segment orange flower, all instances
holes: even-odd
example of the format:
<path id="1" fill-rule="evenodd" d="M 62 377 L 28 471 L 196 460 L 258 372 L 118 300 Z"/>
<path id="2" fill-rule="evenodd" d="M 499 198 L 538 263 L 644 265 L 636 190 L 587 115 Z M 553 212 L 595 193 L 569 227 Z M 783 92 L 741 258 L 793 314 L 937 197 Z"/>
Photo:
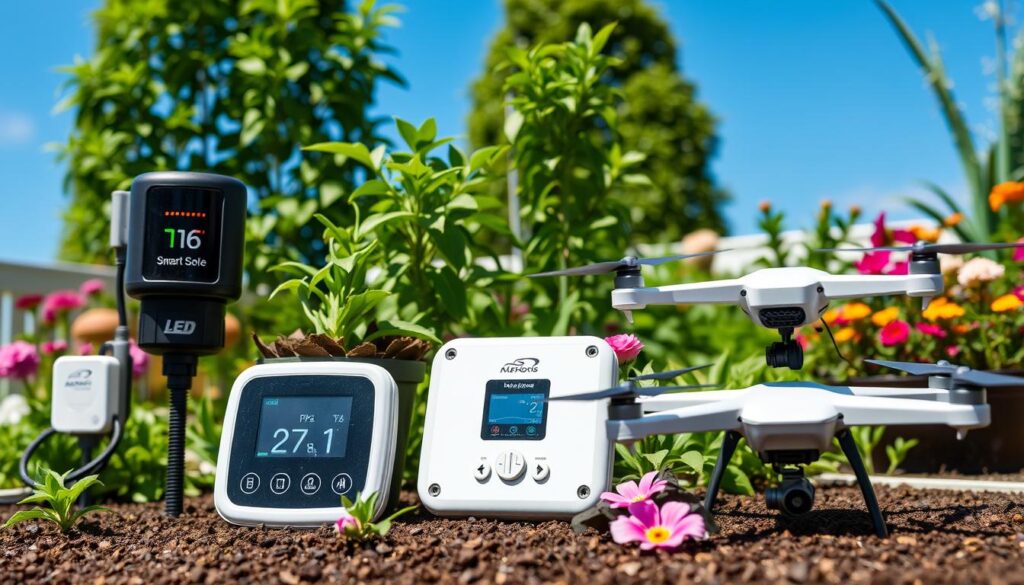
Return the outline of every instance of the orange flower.
<path id="1" fill-rule="evenodd" d="M 863 303 L 855 302 L 842 306 L 842 317 L 846 320 L 852 322 L 868 316 L 872 312 L 870 307 Z"/>
<path id="2" fill-rule="evenodd" d="M 1007 312 L 1012 311 L 1024 306 L 1024 302 L 1014 294 L 1006 294 L 995 299 L 991 304 L 991 310 L 995 312 Z"/>
<path id="3" fill-rule="evenodd" d="M 965 315 L 965 310 L 957 304 L 951 302 L 944 297 L 939 297 L 932 300 L 929 304 L 928 308 L 921 313 L 928 320 L 934 322 L 938 320 L 947 320 Z"/>
<path id="4" fill-rule="evenodd" d="M 972 330 L 972 326 L 969 324 L 954 324 L 952 330 L 956 333 L 962 335 L 967 333 Z"/>
<path id="5" fill-rule="evenodd" d="M 931 228 L 920 225 L 911 225 L 908 230 L 913 234 L 916 239 L 931 242 L 937 241 L 941 233 L 941 229 L 936 227 Z"/>
<path id="6" fill-rule="evenodd" d="M 899 309 L 896 307 L 889 307 L 872 315 L 871 319 L 874 324 L 879 327 L 884 327 L 899 317 Z"/>
<path id="7" fill-rule="evenodd" d="M 837 343 L 846 343 L 859 337 L 859 335 L 855 329 L 851 327 L 844 327 L 835 332 L 834 337 Z"/>
<path id="8" fill-rule="evenodd" d="M 989 200 L 990 206 L 993 211 L 999 211 L 1005 203 L 1013 203 L 1024 202 L 1024 183 L 1019 182 L 1007 181 L 994 186 L 989 196 Z"/>
<path id="9" fill-rule="evenodd" d="M 759 203 L 759 208 L 761 212 L 767 214 L 771 209 L 771 204 L 768 200 L 764 200 Z"/>
<path id="10" fill-rule="evenodd" d="M 943 222 L 946 227 L 954 227 L 962 222 L 964 218 L 964 214 L 960 212 L 956 212 L 945 218 L 944 222 Z"/>
<path id="11" fill-rule="evenodd" d="M 828 310 L 822 315 L 821 319 L 824 323 L 828 325 L 832 325 L 841 315 L 841 310 L 833 308 Z"/>

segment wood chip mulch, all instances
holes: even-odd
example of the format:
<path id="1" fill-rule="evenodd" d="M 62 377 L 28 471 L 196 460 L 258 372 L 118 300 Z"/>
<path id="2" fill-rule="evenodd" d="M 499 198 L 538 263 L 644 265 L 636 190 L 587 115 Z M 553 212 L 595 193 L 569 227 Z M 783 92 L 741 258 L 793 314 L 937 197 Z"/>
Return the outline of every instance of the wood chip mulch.
<path id="1" fill-rule="evenodd" d="M 885 539 L 874 537 L 857 488 L 829 487 L 818 490 L 816 511 L 797 520 L 787 520 L 766 509 L 762 497 L 723 496 L 716 518 L 721 531 L 706 542 L 688 543 L 676 552 L 642 552 L 634 546 L 621 547 L 594 530 L 577 536 L 566 522 L 505 522 L 483 519 L 455 520 L 435 518 L 421 511 L 397 521 L 387 539 L 365 544 L 345 543 L 330 528 L 295 530 L 234 527 L 218 519 L 210 496 L 188 500 L 185 515 L 174 521 L 161 516 L 161 504 L 113 505 L 114 513 L 96 516 L 66 538 L 49 526 L 34 521 L 0 532 L 0 583 L 138 583 L 283 583 L 291 585 L 309 582 L 410 583 L 712 583 L 1024 583 L 1024 495 L 960 493 L 877 487 L 892 535 Z M 15 508 L 0 506 L 0 517 L 6 518 Z M 415 494 L 405 493 L 404 500 L 415 500 Z"/>

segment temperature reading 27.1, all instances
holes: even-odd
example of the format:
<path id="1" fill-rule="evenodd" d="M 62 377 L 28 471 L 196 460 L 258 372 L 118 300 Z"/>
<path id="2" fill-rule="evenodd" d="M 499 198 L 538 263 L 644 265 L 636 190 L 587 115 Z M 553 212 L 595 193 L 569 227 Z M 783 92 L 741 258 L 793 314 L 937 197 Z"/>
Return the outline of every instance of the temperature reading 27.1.
<path id="1" fill-rule="evenodd" d="M 339 458 L 345 456 L 353 398 L 349 396 L 313 396 L 291 397 L 268 396 L 263 398 L 257 435 L 256 454 L 257 458 L 272 457 L 306 458 L 329 457 Z"/>

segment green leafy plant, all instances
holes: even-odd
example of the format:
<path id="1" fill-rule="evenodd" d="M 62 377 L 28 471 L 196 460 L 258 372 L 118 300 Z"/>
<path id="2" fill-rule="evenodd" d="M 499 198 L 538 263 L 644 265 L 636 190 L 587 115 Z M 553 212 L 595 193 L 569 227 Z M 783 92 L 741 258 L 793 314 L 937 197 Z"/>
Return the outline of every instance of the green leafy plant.
<path id="1" fill-rule="evenodd" d="M 382 538 L 389 532 L 393 520 L 416 509 L 418 506 L 411 506 L 400 509 L 383 519 L 372 523 L 378 495 L 376 491 L 364 497 L 357 492 L 354 503 L 345 496 L 341 498 L 343 509 L 343 514 L 335 524 L 336 531 L 348 539 L 360 541 L 375 537 Z"/>
<path id="2" fill-rule="evenodd" d="M 88 506 L 75 510 L 75 504 L 79 497 L 94 485 L 101 485 L 97 475 L 86 476 L 77 481 L 70 488 L 65 486 L 66 479 L 70 471 L 62 475 L 47 469 L 42 482 L 35 483 L 33 494 L 21 500 L 18 504 L 47 504 L 47 508 L 37 506 L 29 510 L 18 511 L 7 520 L 3 527 L 8 528 L 20 522 L 39 519 L 49 521 L 57 525 L 62 533 L 68 533 L 84 515 L 96 512 L 108 512 L 107 508 L 96 505 Z"/>
<path id="3" fill-rule="evenodd" d="M 906 459 L 910 450 L 917 446 L 920 441 L 914 438 L 908 440 L 898 436 L 891 445 L 886 445 L 885 450 L 888 459 L 889 465 L 886 472 L 887 476 L 895 473 Z"/>

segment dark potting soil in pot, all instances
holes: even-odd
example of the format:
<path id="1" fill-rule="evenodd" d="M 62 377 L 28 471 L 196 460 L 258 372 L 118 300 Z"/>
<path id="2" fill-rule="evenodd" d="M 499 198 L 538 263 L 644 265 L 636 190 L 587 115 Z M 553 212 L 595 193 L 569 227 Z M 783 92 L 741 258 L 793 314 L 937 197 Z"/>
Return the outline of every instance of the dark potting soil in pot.
<path id="1" fill-rule="evenodd" d="M 331 529 L 293 530 L 233 527 L 218 518 L 209 496 L 187 500 L 185 515 L 176 521 L 163 517 L 161 504 L 112 505 L 116 513 L 95 516 L 67 539 L 38 521 L 0 531 L 0 583 L 275 583 L 326 582 L 417 583 L 761 583 L 1024 583 L 1024 495 L 977 494 L 878 487 L 877 492 L 892 534 L 884 540 L 874 536 L 857 488 L 819 489 L 816 511 L 798 520 L 788 520 L 766 509 L 761 497 L 723 496 L 716 519 L 721 531 L 706 542 L 688 543 L 676 552 L 642 552 L 635 546 L 620 546 L 595 531 L 574 535 L 567 522 L 553 521 L 540 523 L 437 519 L 421 511 L 399 519 L 386 539 L 362 545 L 342 542 Z M 416 495 L 405 491 L 402 499 L 411 504 Z M 0 507 L 4 518 L 15 508 Z"/>

